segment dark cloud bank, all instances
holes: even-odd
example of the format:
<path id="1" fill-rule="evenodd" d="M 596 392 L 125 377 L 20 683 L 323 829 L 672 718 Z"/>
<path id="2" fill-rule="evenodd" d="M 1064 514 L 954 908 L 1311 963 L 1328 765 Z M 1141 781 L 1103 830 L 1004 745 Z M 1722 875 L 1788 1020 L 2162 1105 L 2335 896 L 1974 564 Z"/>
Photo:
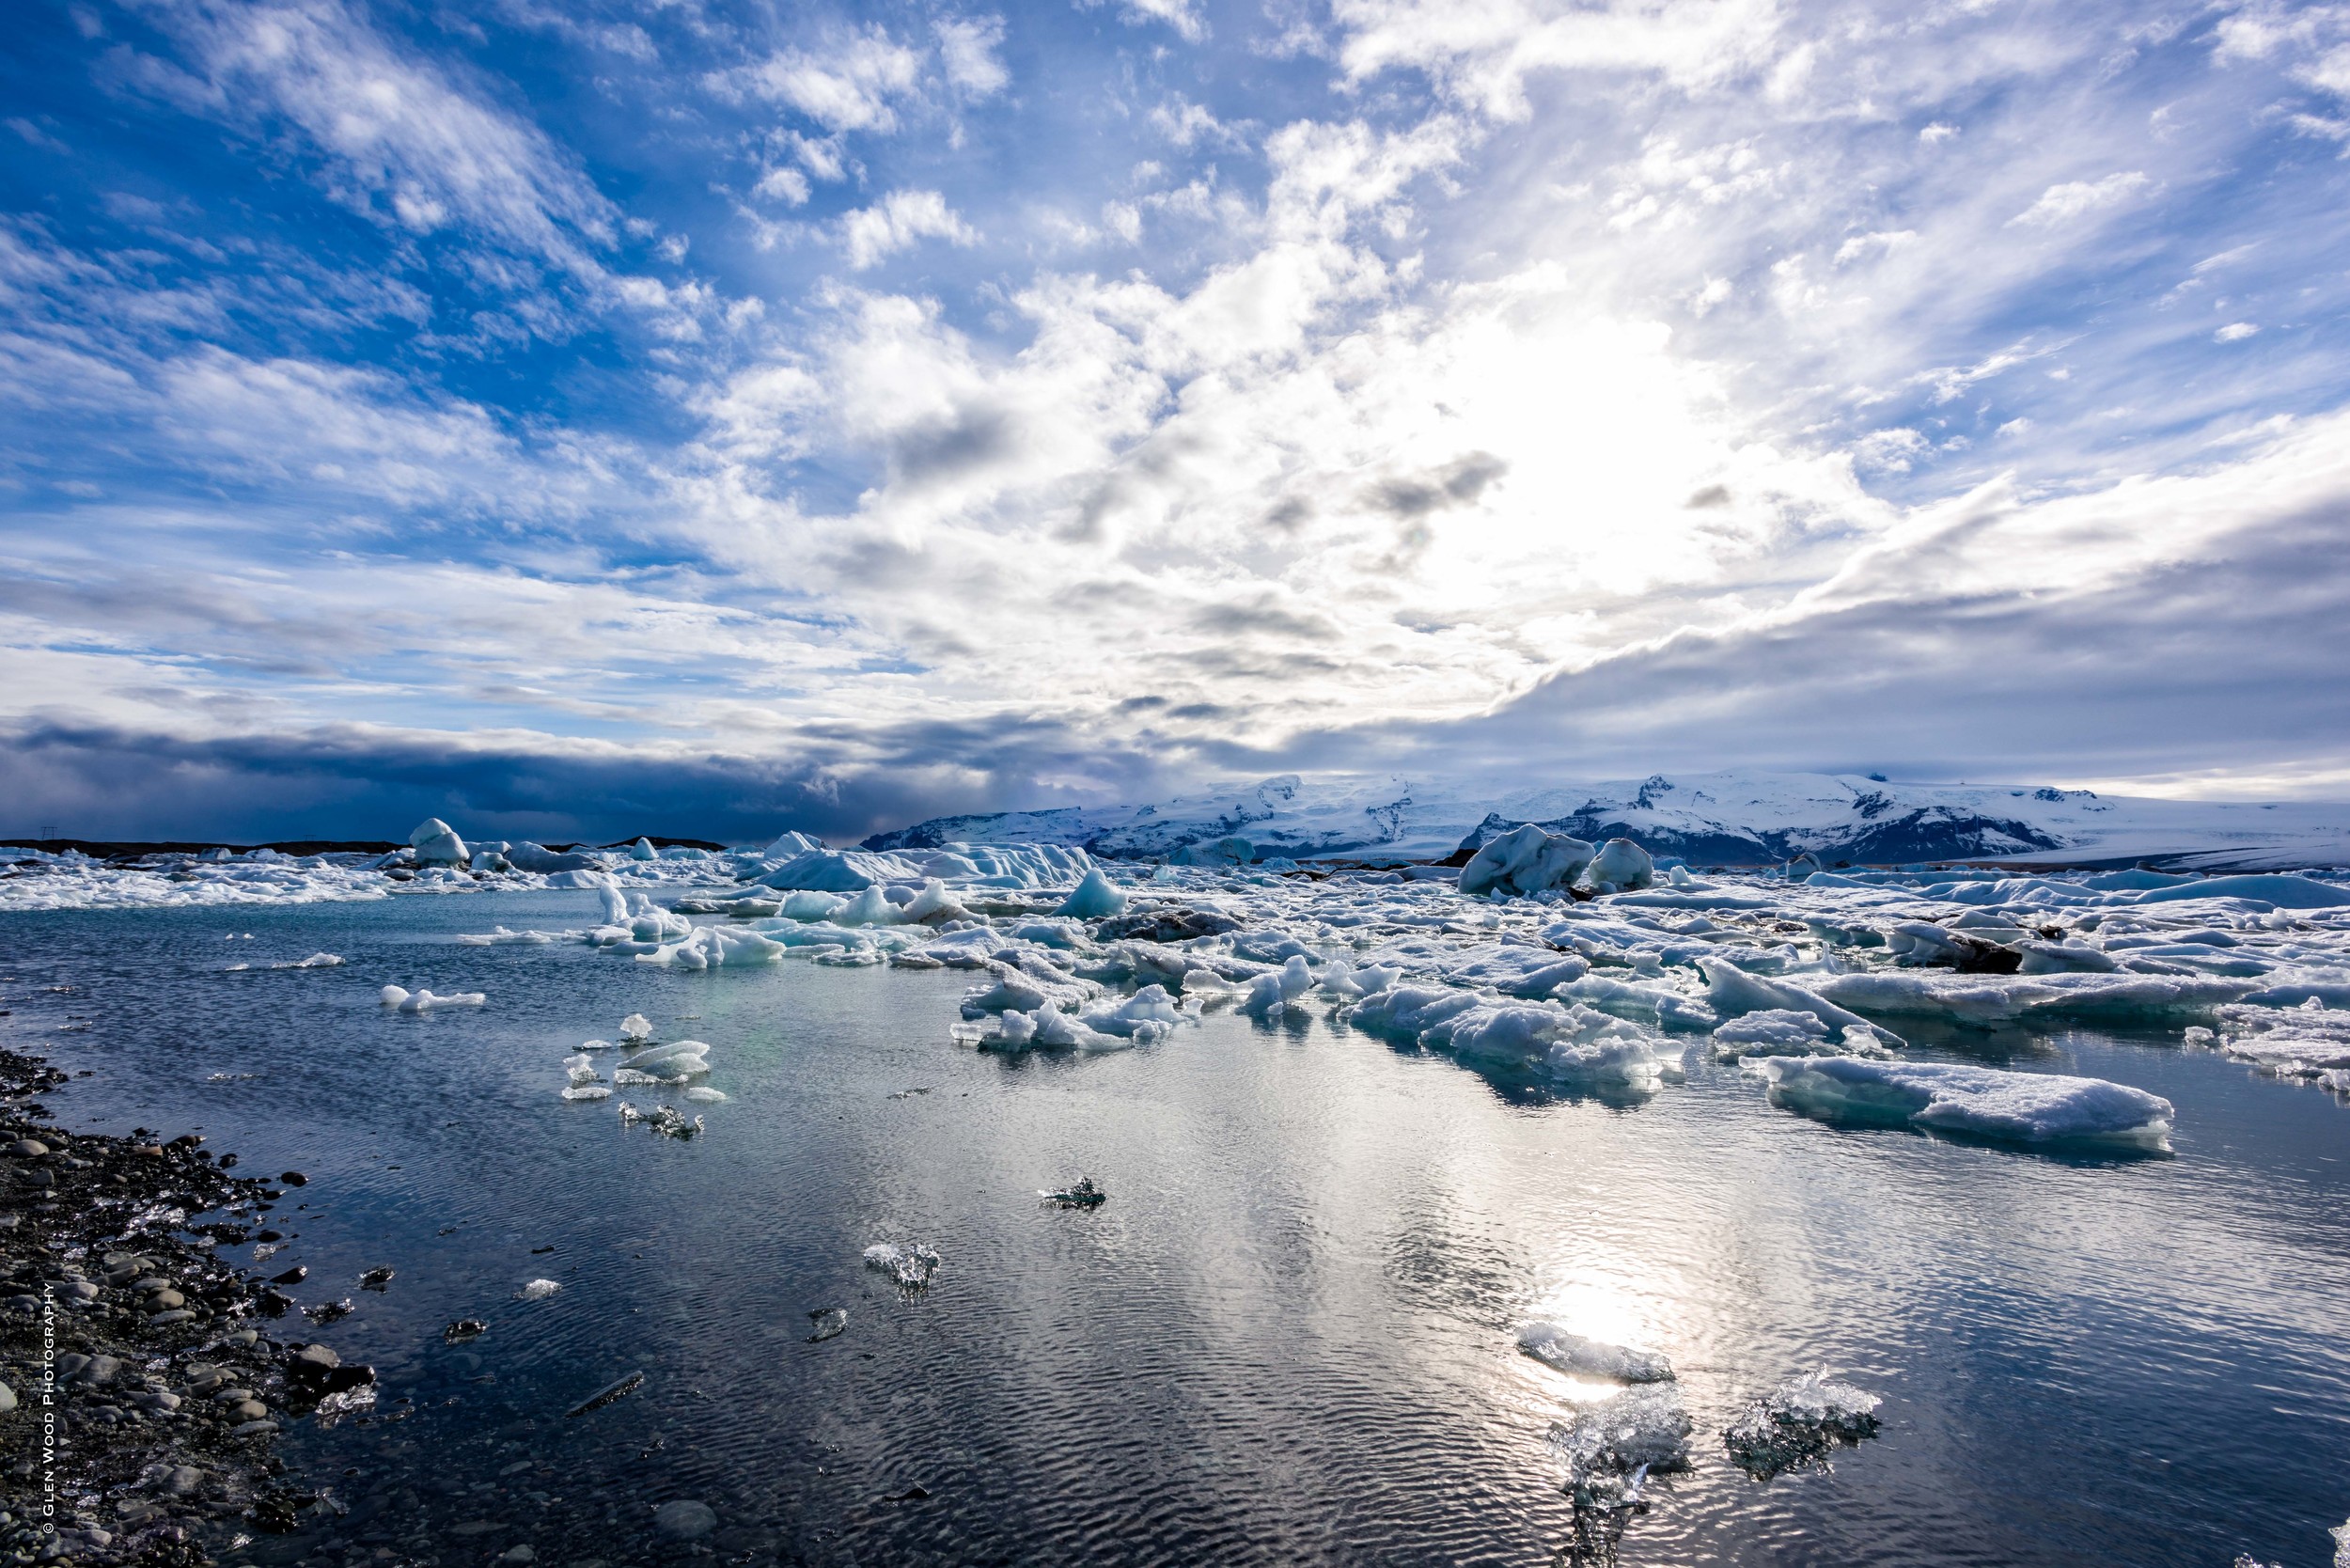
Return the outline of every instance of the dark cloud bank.
<path id="1" fill-rule="evenodd" d="M 811 733 L 795 758 L 663 754 L 527 740 L 500 747 L 460 737 L 351 729 L 196 741 L 55 722 L 19 727 L 0 749 L 0 838 L 55 823 L 78 838 L 397 838 L 425 815 L 441 815 L 481 836 L 603 839 L 636 831 L 746 841 L 794 826 L 839 840 L 945 813 L 1160 797 L 1202 776 L 1327 767 L 1521 785 L 1731 766 L 1892 772 L 1898 777 L 2039 782 L 2218 772 L 2285 776 L 2350 771 L 2350 574 L 2342 570 L 2342 514 L 2332 507 L 2270 525 L 2226 555 L 2154 566 L 2093 591 L 1938 593 L 1929 585 L 1726 635 L 1685 634 L 1549 680 L 1484 715 L 1437 724 L 1371 723 L 1302 735 L 1279 747 L 1104 738 L 1049 715 L 979 717 L 862 733 Z"/>

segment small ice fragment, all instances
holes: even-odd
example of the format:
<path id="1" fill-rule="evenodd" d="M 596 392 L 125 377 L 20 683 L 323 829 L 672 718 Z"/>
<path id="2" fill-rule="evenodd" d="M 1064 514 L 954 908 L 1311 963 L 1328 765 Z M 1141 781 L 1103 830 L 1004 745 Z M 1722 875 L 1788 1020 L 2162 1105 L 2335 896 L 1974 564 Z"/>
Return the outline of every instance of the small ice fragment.
<path id="1" fill-rule="evenodd" d="M 645 1381 L 643 1372 L 632 1372 L 591 1394 L 566 1412 L 567 1419 L 580 1417 L 611 1403 L 634 1391 Z"/>
<path id="2" fill-rule="evenodd" d="M 409 993 L 403 988 L 396 984 L 387 984 L 381 988 L 380 996 L 383 1005 L 395 1008 L 401 1006 L 408 998 Z"/>
<path id="3" fill-rule="evenodd" d="M 2097 1146 L 2167 1152 L 2174 1108 L 2169 1101 L 2138 1089 L 2100 1079 L 2008 1071 L 1966 1064 L 1880 1061 L 1849 1057 L 1768 1058 L 1762 1063 L 1773 1102 L 1822 1121 L 1909 1126 L 2029 1144 Z"/>
<path id="4" fill-rule="evenodd" d="M 1825 1372 L 1801 1374 L 1747 1405 L 1723 1435 L 1732 1460 L 1762 1480 L 1823 1458 L 1835 1444 L 1855 1444 L 1876 1434 L 1880 1423 L 1873 1413 L 1881 1403 L 1878 1397 L 1846 1385 L 1827 1381 Z"/>
<path id="5" fill-rule="evenodd" d="M 1666 1356 L 1630 1349 L 1572 1334 L 1555 1323 L 1535 1321 L 1521 1326 L 1517 1338 L 1522 1352 L 1568 1374 L 1628 1383 L 1669 1382 L 1675 1375 Z"/>
<path id="6" fill-rule="evenodd" d="M 891 1275 L 897 1284 L 907 1290 L 925 1289 L 942 1260 L 939 1253 L 925 1245 L 914 1244 L 905 1248 L 885 1242 L 869 1247 L 862 1255 L 867 1267 Z"/>
<path id="7" fill-rule="evenodd" d="M 1105 1202 L 1108 1195 L 1089 1177 L 1084 1177 L 1070 1188 L 1041 1194 L 1046 1200 L 1064 1208 L 1097 1208 Z"/>
<path id="8" fill-rule="evenodd" d="M 564 1058 L 562 1065 L 566 1068 L 570 1082 L 575 1084 L 594 1083 L 600 1079 L 591 1060 L 585 1051 Z"/>
<path id="9" fill-rule="evenodd" d="M 822 1342 L 841 1334 L 845 1329 L 849 1318 L 845 1309 L 837 1306 L 811 1310 L 808 1314 L 813 1331 L 806 1337 L 807 1342 Z"/>
<path id="10" fill-rule="evenodd" d="M 612 1087 L 601 1084 L 588 1084 L 570 1087 L 561 1091 L 561 1097 L 567 1101 L 581 1102 L 604 1100 L 612 1094 Z"/>
<path id="11" fill-rule="evenodd" d="M 622 1020 L 620 1027 L 620 1037 L 624 1043 L 649 1040 L 652 1033 L 652 1025 L 642 1013 L 632 1013 Z"/>
<path id="12" fill-rule="evenodd" d="M 697 1086 L 684 1090 L 682 1097 L 690 1101 L 700 1103 L 723 1103 L 728 1097 L 724 1092 L 706 1086 Z"/>
<path id="13" fill-rule="evenodd" d="M 526 1301 L 542 1300 L 556 1294 L 562 1288 L 559 1282 L 542 1278 L 526 1281 L 516 1294 L 516 1299 Z"/>
<path id="14" fill-rule="evenodd" d="M 452 1321 L 442 1330 L 442 1337 L 446 1343 L 461 1343 L 478 1337 L 487 1332 L 487 1325 L 481 1320 L 469 1318 Z"/>

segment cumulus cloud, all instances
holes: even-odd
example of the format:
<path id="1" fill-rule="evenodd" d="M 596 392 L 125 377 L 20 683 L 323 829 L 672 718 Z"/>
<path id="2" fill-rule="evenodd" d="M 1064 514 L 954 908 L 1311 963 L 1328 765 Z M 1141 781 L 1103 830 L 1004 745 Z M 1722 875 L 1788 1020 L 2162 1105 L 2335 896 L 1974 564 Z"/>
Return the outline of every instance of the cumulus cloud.
<path id="1" fill-rule="evenodd" d="M 873 207 L 852 212 L 842 219 L 842 243 L 849 264 L 857 271 L 870 268 L 894 254 L 909 249 L 925 238 L 941 238 L 957 246 L 976 243 L 979 235 L 951 210 L 938 191 L 901 190 L 892 192 Z"/>

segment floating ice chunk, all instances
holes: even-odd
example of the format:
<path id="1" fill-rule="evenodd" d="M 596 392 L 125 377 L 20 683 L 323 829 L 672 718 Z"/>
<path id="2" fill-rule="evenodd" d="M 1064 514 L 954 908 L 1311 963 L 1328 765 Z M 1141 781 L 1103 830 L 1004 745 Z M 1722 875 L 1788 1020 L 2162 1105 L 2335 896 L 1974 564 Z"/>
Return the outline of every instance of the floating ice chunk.
<path id="1" fill-rule="evenodd" d="M 2023 955 L 2018 973 L 2030 975 L 2074 972 L 2116 972 L 2121 966 L 2112 956 L 2095 948 L 2076 943 L 2047 941 L 2029 941 L 2021 944 Z"/>
<path id="2" fill-rule="evenodd" d="M 1596 888 L 1631 891 L 1648 888 L 1653 882 L 1654 865 L 1647 851 L 1635 841 L 1625 838 L 1610 838 L 1590 861 L 1586 873 L 1589 882 Z"/>
<path id="3" fill-rule="evenodd" d="M 565 1068 L 570 1081 L 574 1084 L 598 1082 L 599 1075 L 589 1056 L 583 1051 L 564 1059 L 562 1064 Z"/>
<path id="4" fill-rule="evenodd" d="M 1526 1354 L 1560 1372 L 1574 1375 L 1624 1383 L 1648 1383 L 1672 1380 L 1675 1375 L 1666 1356 L 1610 1344 L 1575 1335 L 1550 1322 L 1535 1321 L 1521 1326 L 1517 1338 L 1518 1347 Z"/>
<path id="5" fill-rule="evenodd" d="M 904 1247 L 886 1242 L 869 1247 L 862 1255 L 866 1266 L 890 1276 L 900 1287 L 909 1290 L 926 1289 L 942 1260 L 939 1253 L 926 1245 L 912 1244 Z"/>
<path id="6" fill-rule="evenodd" d="M 848 901 L 825 892 L 810 889 L 798 889 L 791 892 L 780 902 L 777 912 L 778 917 L 804 922 L 830 920 L 835 914 L 848 907 Z"/>
<path id="7" fill-rule="evenodd" d="M 278 966 L 298 969 L 306 969 L 340 966 L 346 963 L 341 956 L 320 950 L 304 959 Z"/>
<path id="8" fill-rule="evenodd" d="M 575 1084 L 561 1090 L 561 1097 L 568 1101 L 599 1101 L 608 1098 L 613 1091 L 610 1086 L 600 1084 Z"/>
<path id="9" fill-rule="evenodd" d="M 1244 1011 L 1260 1016 L 1297 1004 L 1315 985 L 1310 964 L 1303 954 L 1292 954 L 1280 971 L 1257 977 L 1242 1005 Z"/>
<path id="10" fill-rule="evenodd" d="M 2120 1019 L 2202 1014 L 2222 1004 L 2238 1000 L 2255 988 L 2247 980 L 2211 977 L 2081 973 L 2004 976 L 1877 971 L 1826 977 L 1819 982 L 1820 996 L 1830 1002 L 1883 1013 L 1922 1015 L 1985 1027 L 2039 1015 L 2073 1019 Z"/>
<path id="11" fill-rule="evenodd" d="M 918 882 L 924 874 L 921 865 L 906 855 L 857 851 L 819 850 L 800 855 L 755 879 L 757 885 L 781 889 L 808 889 L 854 895 L 876 885 Z"/>
<path id="12" fill-rule="evenodd" d="M 787 951 L 785 945 L 753 931 L 731 927 L 707 926 L 692 928 L 691 933 L 680 940 L 660 944 L 652 951 L 635 953 L 636 962 L 669 965 L 693 971 L 748 963 L 771 963 L 780 961 Z"/>
<path id="13" fill-rule="evenodd" d="M 1866 1025 L 1867 1020 L 1810 991 L 1791 984 L 1752 975 L 1721 959 L 1700 959 L 1698 965 L 1707 980 L 1707 1000 L 1716 1011 L 1728 1018 L 1751 1012 L 1784 1011 L 1810 1013 L 1829 1028 L 1840 1030 L 1851 1025 Z"/>
<path id="14" fill-rule="evenodd" d="M 634 1083 L 643 1081 L 677 1082 L 708 1072 L 707 1053 L 710 1045 L 699 1041 L 684 1040 L 642 1050 L 626 1059 L 615 1073 L 615 1082 L 622 1082 L 622 1073 L 633 1074 L 626 1082 Z"/>
<path id="15" fill-rule="evenodd" d="M 1963 1064 L 1892 1062 L 1847 1057 L 1813 1058 L 1772 1057 L 1762 1063 L 1774 1103 L 1825 1121 L 1877 1125 L 1907 1125 L 2004 1141 L 2165 1152 L 2175 1110 L 2169 1101 L 2138 1089 L 2099 1079 L 2013 1072 Z"/>
<path id="16" fill-rule="evenodd" d="M 620 1101 L 617 1106 L 623 1124 L 643 1121 L 653 1131 L 664 1136 L 682 1140 L 689 1139 L 704 1130 L 703 1118 L 697 1115 L 689 1121 L 680 1112 L 666 1105 L 658 1105 L 650 1112 L 640 1111 L 627 1101 Z"/>
<path id="17" fill-rule="evenodd" d="M 1569 1420 L 1554 1425 L 1547 1437 L 1551 1449 L 1565 1463 L 1567 1486 L 1579 1503 L 1616 1501 L 1641 1472 L 1667 1472 L 1687 1466 L 1686 1440 L 1692 1428 L 1676 1384 L 1661 1383 L 1635 1388 L 1577 1411 Z"/>
<path id="18" fill-rule="evenodd" d="M 1717 1027 L 1713 1033 L 1715 1056 L 1725 1060 L 1747 1056 L 1797 1056 L 1837 1054 L 1828 1043 L 1829 1027 L 1812 1012 L 1781 1009 L 1770 1009 L 1740 1015 Z"/>
<path id="19" fill-rule="evenodd" d="M 1821 1459 L 1837 1444 L 1852 1445 L 1876 1435 L 1880 1423 L 1874 1412 L 1882 1402 L 1878 1397 L 1847 1385 L 1828 1381 L 1824 1372 L 1800 1375 L 1745 1406 L 1723 1435 L 1732 1461 L 1762 1480 Z"/>
<path id="20" fill-rule="evenodd" d="M 530 840 L 510 845 L 503 854 L 509 864 L 518 870 L 537 874 L 591 872 L 599 870 L 599 863 L 593 855 L 577 852 L 555 852 Z"/>
<path id="21" fill-rule="evenodd" d="M 2142 892 L 2132 902 L 2139 906 L 2189 900 L 2228 898 L 2258 901 L 2283 908 L 2311 909 L 2350 905 L 2350 888 L 2295 874 L 2249 874 L 2214 877 Z"/>
<path id="22" fill-rule="evenodd" d="M 2261 1074 L 2305 1082 L 2350 1094 L 2350 1011 L 2311 1004 L 2282 1010 L 2239 1006 L 2220 1011 L 2221 1029 L 2217 1036 L 2209 1029 L 2186 1030 L 2188 1043 L 2215 1044 L 2232 1058 L 2249 1063 Z"/>
<path id="23" fill-rule="evenodd" d="M 435 817 L 419 824 L 410 835 L 409 841 L 418 864 L 462 865 L 469 859 L 469 854 L 463 841 L 447 823 Z"/>
<path id="24" fill-rule="evenodd" d="M 557 1293 L 562 1287 L 558 1281 L 541 1278 L 528 1280 L 517 1291 L 515 1299 L 526 1301 L 542 1300 Z"/>
<path id="25" fill-rule="evenodd" d="M 1360 1029 L 1402 1042 L 1418 1043 L 1426 1031 L 1450 1017 L 1479 1008 L 1481 999 L 1473 993 L 1449 987 L 1400 982 L 1372 995 L 1348 1011 L 1346 1019 Z"/>
<path id="26" fill-rule="evenodd" d="M 1461 870 L 1458 886 L 1462 893 L 1479 897 L 1496 891 L 1524 895 L 1570 886 L 1593 859 L 1593 845 L 1567 835 L 1551 833 L 1530 822 L 1496 838 L 1478 850 Z"/>
<path id="27" fill-rule="evenodd" d="M 659 854 L 648 839 L 641 837 L 627 850 L 631 859 L 637 862 L 645 862 L 653 861 L 659 858 Z"/>
<path id="28" fill-rule="evenodd" d="M 1162 1039 L 1185 1018 L 1163 985 L 1153 984 L 1145 986 L 1122 1001 L 1095 1003 L 1083 1011 L 1079 1021 L 1097 1032 L 1133 1038 L 1140 1044 Z"/>
<path id="29" fill-rule="evenodd" d="M 1042 1007 L 1031 1011 L 1006 1011 L 1001 1014 L 995 1031 L 978 1036 L 975 1043 L 980 1050 L 1012 1052 L 1027 1049 L 1068 1049 L 1100 1052 L 1122 1050 L 1161 1039 L 1173 1026 L 1151 1020 L 1135 1022 L 1131 1033 L 1113 1033 L 1096 1029 L 1082 1020 L 1049 1007 Z"/>
<path id="30" fill-rule="evenodd" d="M 623 1019 L 619 1027 L 620 1039 L 625 1043 L 633 1043 L 651 1039 L 653 1026 L 642 1013 L 632 1013 Z"/>
<path id="31" fill-rule="evenodd" d="M 933 877 L 924 883 L 914 898 L 902 907 L 901 912 L 904 920 L 911 923 L 938 924 L 950 920 L 970 918 L 970 913 L 948 892 L 941 880 Z"/>
<path id="32" fill-rule="evenodd" d="M 486 994 L 478 992 L 439 996 L 425 988 L 411 993 L 397 985 L 384 985 L 380 994 L 382 1004 L 408 1014 L 419 1014 L 435 1009 L 453 1007 L 480 1007 L 486 1003 Z"/>
<path id="33" fill-rule="evenodd" d="M 1082 919 L 1104 918 L 1124 913 L 1128 901 L 1125 893 L 1111 884 L 1098 866 L 1089 869 L 1056 912 L 1059 916 Z"/>
<path id="34" fill-rule="evenodd" d="M 721 1103 L 728 1098 L 724 1092 L 707 1086 L 696 1086 L 683 1090 L 682 1097 L 690 1101 L 700 1103 Z"/>
<path id="35" fill-rule="evenodd" d="M 462 945 L 475 946 L 521 945 L 535 946 L 551 944 L 556 939 L 549 933 L 534 930 L 513 931 L 500 924 L 488 933 L 467 933 L 459 935 L 456 940 Z"/>
<path id="36" fill-rule="evenodd" d="M 889 902 L 882 886 L 876 884 L 865 887 L 853 899 L 827 917 L 833 924 L 848 928 L 901 924 L 906 918 L 897 905 Z"/>

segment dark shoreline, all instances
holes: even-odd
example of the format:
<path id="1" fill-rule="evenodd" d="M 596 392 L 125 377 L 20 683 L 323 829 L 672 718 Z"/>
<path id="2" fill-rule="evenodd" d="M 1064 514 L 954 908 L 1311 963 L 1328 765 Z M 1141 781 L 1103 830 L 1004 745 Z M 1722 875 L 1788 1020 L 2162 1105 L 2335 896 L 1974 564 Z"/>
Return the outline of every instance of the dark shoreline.
<path id="1" fill-rule="evenodd" d="M 276 1335 L 274 1325 L 295 1303 L 254 1272 L 222 1261 L 215 1249 L 268 1237 L 268 1218 L 284 1191 L 279 1184 L 230 1174 L 236 1156 L 212 1157 L 199 1137 L 63 1132 L 39 1096 L 68 1080 L 40 1058 L 0 1049 L 0 1376 L 18 1402 L 0 1419 L 0 1552 L 8 1562 L 204 1565 L 237 1534 L 289 1531 L 327 1500 L 291 1482 L 273 1450 L 286 1419 L 321 1413 L 328 1419 L 373 1403 L 372 1371 L 341 1365 L 331 1348 Z"/>

